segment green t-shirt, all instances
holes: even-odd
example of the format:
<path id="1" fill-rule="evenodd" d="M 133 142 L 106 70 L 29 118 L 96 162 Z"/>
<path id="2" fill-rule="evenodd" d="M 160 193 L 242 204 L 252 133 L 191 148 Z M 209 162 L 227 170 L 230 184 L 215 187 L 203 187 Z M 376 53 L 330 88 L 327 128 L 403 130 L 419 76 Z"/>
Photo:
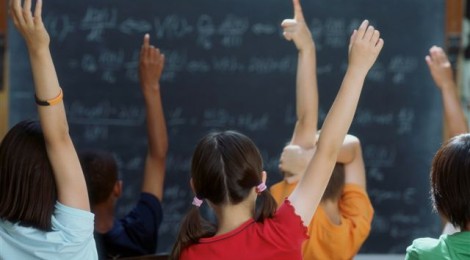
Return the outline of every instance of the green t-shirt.
<path id="1" fill-rule="evenodd" d="M 463 232 L 459 232 L 451 235 L 442 235 L 439 239 L 427 238 L 421 238 L 414 240 L 412 244 L 407 249 L 407 254 L 405 259 L 408 260 L 420 259 L 433 260 L 449 259 L 450 260 L 461 260 L 470 259 L 470 231 Z"/>

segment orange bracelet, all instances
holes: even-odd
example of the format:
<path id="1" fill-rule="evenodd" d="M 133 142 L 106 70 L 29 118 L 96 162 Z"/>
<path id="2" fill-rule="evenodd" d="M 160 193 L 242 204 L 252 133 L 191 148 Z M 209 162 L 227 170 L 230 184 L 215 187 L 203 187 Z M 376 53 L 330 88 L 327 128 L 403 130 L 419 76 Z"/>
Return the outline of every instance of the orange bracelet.
<path id="1" fill-rule="evenodd" d="M 63 93 L 61 88 L 60 91 L 58 95 L 54 98 L 47 100 L 40 100 L 35 94 L 35 101 L 38 106 L 52 106 L 57 104 L 61 102 L 63 98 Z"/>

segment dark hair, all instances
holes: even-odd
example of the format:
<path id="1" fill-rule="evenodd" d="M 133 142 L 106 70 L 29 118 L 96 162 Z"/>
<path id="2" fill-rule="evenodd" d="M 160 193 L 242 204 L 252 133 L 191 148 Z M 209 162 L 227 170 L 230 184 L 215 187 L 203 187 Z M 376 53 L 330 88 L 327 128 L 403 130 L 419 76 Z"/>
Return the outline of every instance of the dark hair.
<path id="1" fill-rule="evenodd" d="M 37 121 L 22 121 L 14 126 L 7 134 L 4 138 L 0 146 L 0 219 L 16 223 L 22 226 L 35 228 L 40 230 L 47 231 L 51 231 L 51 220 L 57 199 L 57 194 L 56 185 L 52 169 L 47 154 L 43 133 L 39 124 Z"/>
<path id="2" fill-rule="evenodd" d="M 89 195 L 90 203 L 93 206 L 103 202 L 107 200 L 112 192 L 115 185 L 118 179 L 118 167 L 114 156 L 108 152 L 97 150 L 86 150 L 79 153 L 80 162 L 84 173 Z"/>
<path id="3" fill-rule="evenodd" d="M 336 163 L 335 167 L 332 174 L 321 200 L 323 202 L 329 200 L 336 200 L 340 198 L 342 194 L 345 183 L 345 177 L 344 164 L 340 163 Z"/>
<path id="4" fill-rule="evenodd" d="M 448 221 L 454 225 L 460 227 L 463 231 L 470 222 L 470 134 L 464 134 L 455 137 L 446 142 L 438 151 L 433 159 L 430 177 L 431 181 L 431 191 L 433 203 L 436 210 L 448 219 Z"/>
<path id="5" fill-rule="evenodd" d="M 245 200 L 249 195 L 253 188 L 262 182 L 262 176 L 263 166 L 262 158 L 255 144 L 246 136 L 237 132 L 231 131 L 212 133 L 204 137 L 197 145 L 193 155 L 191 173 L 194 189 L 197 197 L 203 199 L 208 199 L 213 205 L 237 204 Z M 200 238 L 213 236 L 216 231 L 216 227 L 203 219 L 200 215 L 198 208 L 193 207 L 182 222 L 177 240 L 172 253 L 172 259 L 178 259 L 181 253 L 186 247 L 198 242 Z M 277 207 L 276 202 L 267 189 L 259 195 L 260 204 L 255 215 L 255 220 L 261 223 L 264 219 L 273 217 Z"/>

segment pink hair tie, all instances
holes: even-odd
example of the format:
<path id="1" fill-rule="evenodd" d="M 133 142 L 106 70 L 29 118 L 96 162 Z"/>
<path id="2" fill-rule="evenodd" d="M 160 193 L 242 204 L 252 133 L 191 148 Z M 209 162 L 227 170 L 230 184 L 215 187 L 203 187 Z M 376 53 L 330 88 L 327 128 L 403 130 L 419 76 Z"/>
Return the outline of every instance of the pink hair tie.
<path id="1" fill-rule="evenodd" d="M 267 187 L 263 181 L 261 184 L 260 184 L 256 187 L 256 191 L 258 194 L 261 193 L 267 189 Z"/>
<path id="2" fill-rule="evenodd" d="M 197 207 L 200 207 L 202 205 L 203 201 L 203 200 L 197 198 L 197 197 L 196 195 L 193 199 L 192 204 L 193 205 Z"/>

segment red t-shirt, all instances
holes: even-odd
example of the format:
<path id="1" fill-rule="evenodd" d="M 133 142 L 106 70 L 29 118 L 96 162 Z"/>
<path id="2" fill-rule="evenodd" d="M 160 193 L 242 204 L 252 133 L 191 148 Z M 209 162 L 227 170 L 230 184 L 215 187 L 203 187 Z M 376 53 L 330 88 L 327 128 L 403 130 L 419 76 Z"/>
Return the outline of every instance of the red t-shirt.
<path id="1" fill-rule="evenodd" d="M 288 200 L 284 202 L 271 219 L 265 219 L 263 223 L 253 221 L 253 219 L 246 222 L 236 229 L 224 234 L 208 238 L 204 238 L 200 239 L 199 243 L 191 245 L 182 252 L 180 259 L 221 259 L 226 260 L 275 259 L 302 259 L 302 243 L 308 238 L 307 231 L 307 227 L 303 225 L 302 221 L 298 215 L 296 215 L 293 207 Z"/>

